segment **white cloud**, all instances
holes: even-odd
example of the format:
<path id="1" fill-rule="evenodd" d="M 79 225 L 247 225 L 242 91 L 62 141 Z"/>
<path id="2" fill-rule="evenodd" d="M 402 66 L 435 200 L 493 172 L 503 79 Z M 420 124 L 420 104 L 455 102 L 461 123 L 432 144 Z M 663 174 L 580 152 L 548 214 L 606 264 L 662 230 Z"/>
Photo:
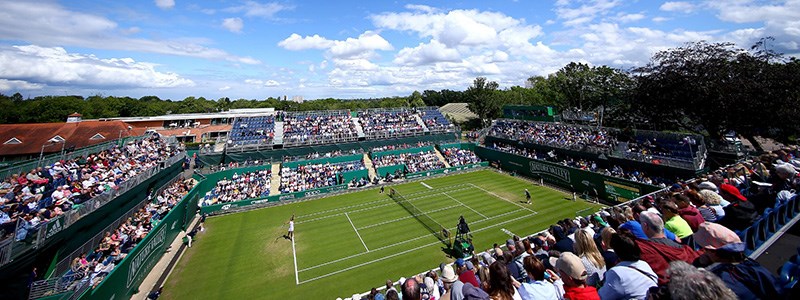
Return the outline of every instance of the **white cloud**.
<path id="1" fill-rule="evenodd" d="M 275 2 L 266 3 L 262 3 L 255 1 L 246 1 L 243 5 L 231 7 L 224 9 L 224 11 L 233 13 L 244 12 L 244 15 L 250 17 L 259 17 L 269 19 L 274 19 L 276 14 L 281 11 L 290 10 L 294 9 L 294 6 L 289 6 L 285 5 Z"/>
<path id="2" fill-rule="evenodd" d="M 211 48 L 204 45 L 212 42 L 205 39 L 185 38 L 158 40 L 125 37 L 119 33 L 124 33 L 126 29 L 120 29 L 116 23 L 104 17 L 68 10 L 56 4 L 45 2 L 30 6 L 28 2 L 0 1 L 0 37 L 6 40 L 13 40 L 22 41 L 43 46 L 73 46 L 98 49 L 144 52 L 174 55 L 216 60 L 224 60 L 238 63 L 253 64 L 261 64 L 257 59 L 233 55 L 221 49 Z"/>
<path id="3" fill-rule="evenodd" d="M 659 9 L 663 11 L 676 12 L 686 13 L 690 13 L 696 9 L 695 5 L 689 2 L 677 1 L 675 2 L 666 2 L 661 5 Z"/>
<path id="4" fill-rule="evenodd" d="M 26 81 L 20 80 L 14 80 L 0 79 L 0 91 L 6 91 L 29 90 L 35 90 L 41 89 L 45 86 L 42 84 L 31 83 Z"/>
<path id="5" fill-rule="evenodd" d="M 640 13 L 636 13 L 632 14 L 620 14 L 617 18 L 618 22 L 626 23 L 633 22 L 641 20 L 645 18 L 645 15 Z"/>
<path id="6" fill-rule="evenodd" d="M 223 20 L 222 25 L 224 28 L 234 33 L 241 33 L 241 31 L 244 25 L 242 19 L 240 18 L 227 18 Z"/>
<path id="7" fill-rule="evenodd" d="M 781 2 L 771 2 L 767 4 L 745 0 L 728 3 L 708 2 L 709 7 L 718 11 L 717 17 L 722 21 L 740 23 L 760 23 L 764 25 L 757 31 L 751 32 L 749 41 L 741 40 L 738 42 L 747 44 L 739 45 L 745 47 L 751 45 L 759 39 L 766 36 L 755 36 L 751 33 L 763 33 L 767 35 L 775 37 L 778 52 L 789 52 L 795 54 L 800 50 L 796 41 L 800 40 L 800 1 L 794 0 L 789 0 Z M 744 32 L 731 32 L 732 36 L 742 39 Z"/>
<path id="8" fill-rule="evenodd" d="M 411 10 L 419 11 L 427 13 L 434 13 L 438 11 L 438 9 L 430 6 L 425 5 L 413 4 L 408 4 L 404 6 L 406 9 Z"/>
<path id="9" fill-rule="evenodd" d="M 258 86 L 272 87 L 276 87 L 281 85 L 281 83 L 275 80 L 270 79 L 270 80 L 249 79 L 246 79 L 244 82 L 247 84 Z"/>
<path id="10" fill-rule="evenodd" d="M 218 91 L 227 91 L 231 89 L 231 87 L 229 86 L 224 86 L 219 88 L 218 87 Z"/>
<path id="11" fill-rule="evenodd" d="M 372 31 L 367 31 L 355 38 L 348 38 L 345 40 L 332 40 L 316 35 L 303 37 L 295 33 L 278 43 L 279 46 L 292 51 L 311 49 L 325 49 L 331 57 L 340 58 L 358 58 L 371 55 L 376 50 L 382 50 L 384 51 L 393 50 L 392 45 L 377 33 Z"/>
<path id="12" fill-rule="evenodd" d="M 657 22 L 658 23 L 667 21 L 671 20 L 671 18 L 663 17 L 655 17 L 651 19 L 653 22 Z"/>
<path id="13" fill-rule="evenodd" d="M 606 15 L 610 13 L 612 9 L 620 5 L 622 1 L 616 0 L 585 0 L 580 2 L 580 6 L 575 7 L 572 2 L 566 1 L 560 1 L 556 3 L 555 12 L 559 19 L 566 20 L 562 23 L 567 26 L 576 26 L 589 23 L 599 16 Z"/>
<path id="14" fill-rule="evenodd" d="M 174 7 L 175 5 L 175 1 L 173 0 L 155 0 L 155 5 L 162 9 L 170 9 Z"/>
<path id="15" fill-rule="evenodd" d="M 43 47 L 34 45 L 0 48 L 0 79 L 12 81 L 23 81 L 33 84 L 78 86 L 112 88 L 154 88 L 191 87 L 195 85 L 193 81 L 171 72 L 166 73 L 157 71 L 154 64 L 138 62 L 130 58 L 118 58 L 102 59 L 92 55 L 69 53 L 64 49 L 59 47 Z"/>
<path id="16" fill-rule="evenodd" d="M 440 62 L 453 62 L 460 61 L 460 54 L 456 49 L 448 48 L 443 44 L 433 39 L 430 43 L 426 44 L 420 43 L 417 47 L 411 48 L 405 48 L 400 50 L 394 59 L 394 63 L 400 65 L 407 65 L 414 66 L 423 65 Z"/>

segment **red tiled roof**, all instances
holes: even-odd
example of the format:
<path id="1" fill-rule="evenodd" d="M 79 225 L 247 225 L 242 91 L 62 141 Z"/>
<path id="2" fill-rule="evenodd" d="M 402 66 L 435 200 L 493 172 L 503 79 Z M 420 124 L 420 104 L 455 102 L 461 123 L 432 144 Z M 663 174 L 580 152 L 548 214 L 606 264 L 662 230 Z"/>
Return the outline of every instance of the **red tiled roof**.
<path id="1" fill-rule="evenodd" d="M 8 124 L 0 125 L 0 156 L 32 154 L 37 154 L 42 150 L 42 145 L 51 144 L 50 140 L 57 135 L 66 140 L 65 148 L 75 147 L 76 149 L 118 139 L 121 133 L 123 137 L 133 135 L 128 129 L 128 124 L 121 121 L 82 121 L 84 122 L 65 123 Z M 62 143 L 53 143 L 43 149 L 45 153 L 60 152 Z M 5 144 L 5 142 L 15 137 L 22 142 L 19 144 Z M 90 139 L 99 133 L 105 139 Z"/>

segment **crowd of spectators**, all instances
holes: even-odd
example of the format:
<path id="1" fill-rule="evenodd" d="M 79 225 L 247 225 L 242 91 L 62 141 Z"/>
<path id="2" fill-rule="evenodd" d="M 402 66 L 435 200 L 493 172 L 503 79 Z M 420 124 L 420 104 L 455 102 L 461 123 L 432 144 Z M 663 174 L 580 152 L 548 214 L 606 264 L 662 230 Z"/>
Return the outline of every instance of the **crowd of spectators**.
<path id="1" fill-rule="evenodd" d="M 234 173 L 230 179 L 224 178 L 218 182 L 212 190 L 207 192 L 203 199 L 204 206 L 238 201 L 268 196 L 270 192 L 271 180 L 271 169 L 264 169 L 262 170 L 247 172 L 242 174 Z"/>
<path id="2" fill-rule="evenodd" d="M 361 111 L 358 114 L 362 128 L 365 134 L 373 136 L 376 135 L 397 135 L 414 134 L 423 132 L 423 127 L 418 123 L 416 111 L 412 109 L 400 108 L 401 109 L 383 110 L 373 110 Z"/>
<path id="3" fill-rule="evenodd" d="M 361 160 L 345 162 L 301 165 L 295 168 L 283 167 L 281 171 L 280 193 L 290 193 L 343 184 L 340 174 L 344 172 L 366 169 Z"/>
<path id="4" fill-rule="evenodd" d="M 373 159 L 373 163 L 376 168 L 404 164 L 408 173 L 414 173 L 444 168 L 445 164 L 441 161 L 435 151 L 435 150 L 431 151 L 423 151 L 416 153 L 406 153 L 386 155 Z"/>
<path id="5" fill-rule="evenodd" d="M 5 236 L 15 232 L 15 225 L 19 220 L 24 221 L 16 229 L 16 240 L 25 240 L 30 232 L 38 229 L 41 225 L 71 209 L 75 205 L 83 203 L 105 192 L 119 189 L 119 185 L 147 170 L 158 166 L 160 162 L 181 152 L 181 147 L 172 146 L 156 135 L 136 141 L 131 141 L 121 146 L 114 146 L 108 149 L 82 157 L 57 161 L 51 165 L 36 168 L 26 173 L 15 174 L 0 183 L 0 234 Z"/>
<path id="6" fill-rule="evenodd" d="M 421 141 L 419 142 L 410 144 L 406 143 L 400 144 L 394 144 L 381 146 L 372 148 L 370 152 L 380 152 L 394 150 L 399 150 L 411 148 L 415 148 L 427 146 L 433 144 L 430 142 L 425 142 Z"/>
<path id="7" fill-rule="evenodd" d="M 443 149 L 442 153 L 451 167 L 474 164 L 481 162 L 481 161 L 473 151 L 466 149 L 460 149 L 455 147 L 453 148 L 447 148 Z"/>
<path id="8" fill-rule="evenodd" d="M 537 152 L 535 149 L 529 149 L 525 147 L 502 143 L 495 142 L 489 147 L 500 151 L 534 159 L 552 162 L 579 169 L 599 173 L 605 175 L 648 184 L 661 187 L 665 187 L 675 182 L 667 178 L 652 175 L 645 172 L 628 168 L 628 169 L 615 165 L 609 168 L 600 167 L 596 161 L 581 158 L 577 159 L 557 154 L 553 151 L 546 153 Z"/>
<path id="9" fill-rule="evenodd" d="M 429 131 L 446 131 L 454 127 L 445 117 L 439 110 L 433 107 L 427 107 L 418 110 L 418 114 L 425 124 Z"/>
<path id="10" fill-rule="evenodd" d="M 553 147 L 579 150 L 593 152 L 611 152 L 616 145 L 617 141 L 615 135 L 607 130 L 574 125 L 554 123 L 517 121 L 507 120 L 497 120 L 490 130 L 489 135 L 536 144 L 547 145 Z"/>
<path id="11" fill-rule="evenodd" d="M 468 259 L 458 259 L 452 264 L 441 264 L 438 272 L 430 272 L 396 282 L 387 281 L 386 297 L 374 291 L 367 296 L 373 299 L 394 297 L 394 293 L 403 294 L 402 299 L 625 299 L 783 299 L 787 293 L 776 276 L 746 255 L 747 241 L 742 240 L 743 230 L 761 217 L 762 213 L 795 197 L 794 190 L 800 190 L 798 151 L 794 150 L 790 153 L 763 156 L 759 159 L 703 176 L 688 182 L 677 183 L 660 193 L 604 210 L 590 216 L 558 221 L 547 230 L 527 238 L 513 237 L 503 247 L 496 244 L 485 252 L 475 253 Z M 750 184 L 764 180 L 756 186 Z"/>
<path id="12" fill-rule="evenodd" d="M 71 278 L 75 282 L 83 282 L 93 287 L 100 283 L 104 277 L 110 273 L 115 267 L 152 230 L 191 189 L 196 184 L 193 179 L 178 180 L 171 184 L 154 198 L 141 208 L 130 216 L 117 228 L 112 231 L 106 232 L 99 245 L 90 253 L 81 255 L 73 259 L 70 264 L 70 269 L 63 278 Z"/>
<path id="13" fill-rule="evenodd" d="M 286 162 L 304 160 L 309 160 L 313 159 L 326 158 L 336 157 L 346 155 L 353 155 L 362 153 L 362 149 L 353 149 L 349 151 L 336 150 L 329 152 L 322 153 L 316 152 L 309 153 L 305 155 L 293 156 L 285 156 L 282 161 Z"/>
<path id="14" fill-rule="evenodd" d="M 305 144 L 328 143 L 353 139 L 357 138 L 357 131 L 356 126 L 351 117 L 349 112 L 344 111 L 340 112 L 322 112 L 310 113 L 288 114 L 284 116 L 283 129 L 283 142 L 287 144 Z"/>
<path id="15" fill-rule="evenodd" d="M 244 117 L 236 118 L 232 126 L 229 138 L 230 143 L 234 145 L 267 144 L 272 144 L 274 137 L 275 120 L 273 116 L 256 116 L 254 117 Z"/>

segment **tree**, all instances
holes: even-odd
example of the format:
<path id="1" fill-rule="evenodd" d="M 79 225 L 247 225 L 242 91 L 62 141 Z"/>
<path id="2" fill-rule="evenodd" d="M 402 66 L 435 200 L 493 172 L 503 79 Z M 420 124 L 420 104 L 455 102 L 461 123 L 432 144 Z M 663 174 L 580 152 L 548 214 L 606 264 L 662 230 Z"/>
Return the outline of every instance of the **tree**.
<path id="1" fill-rule="evenodd" d="M 491 81 L 489 83 L 485 77 L 477 77 L 473 82 L 473 84 L 464 92 L 466 101 L 468 102 L 468 108 L 477 115 L 482 120 L 482 124 L 487 125 L 490 119 L 499 117 L 502 106 L 502 102 L 497 92 L 499 86 L 497 82 Z"/>
<path id="2" fill-rule="evenodd" d="M 423 100 L 422 94 L 415 90 L 409 98 L 409 106 L 414 108 L 418 107 L 422 107 L 426 106 L 426 104 Z"/>

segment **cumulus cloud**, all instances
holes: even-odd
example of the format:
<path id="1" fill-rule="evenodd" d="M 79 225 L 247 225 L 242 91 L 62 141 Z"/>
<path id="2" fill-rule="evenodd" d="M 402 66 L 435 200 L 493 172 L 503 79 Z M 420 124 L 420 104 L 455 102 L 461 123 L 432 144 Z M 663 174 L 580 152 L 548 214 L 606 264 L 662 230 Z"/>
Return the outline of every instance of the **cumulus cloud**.
<path id="1" fill-rule="evenodd" d="M 0 1 L 0 36 L 7 40 L 13 40 L 22 41 L 43 46 L 73 46 L 98 49 L 144 52 L 183 56 L 216 60 L 224 60 L 238 63 L 251 64 L 261 64 L 259 60 L 249 57 L 237 56 L 220 49 L 208 47 L 204 45 L 212 42 L 204 39 L 186 38 L 160 40 L 125 37 L 126 29 L 119 28 L 118 24 L 104 17 L 95 15 L 68 10 L 56 4 L 48 2 L 39 3 L 32 5 L 24 1 Z"/>
<path id="2" fill-rule="evenodd" d="M 451 62 L 460 61 L 460 55 L 457 50 L 447 47 L 436 40 L 433 40 L 427 44 L 420 43 L 417 47 L 411 48 L 405 48 L 400 50 L 394 59 L 394 63 L 401 65 L 409 65 L 413 66 L 424 65 L 439 62 Z"/>
<path id="3" fill-rule="evenodd" d="M 592 22 L 596 18 L 611 13 L 612 9 L 620 5 L 622 1 L 618 0 L 587 0 L 574 2 L 568 1 L 557 1 L 555 11 L 559 19 L 564 20 L 563 24 L 567 26 L 577 26 Z M 576 6 L 575 4 L 581 4 Z"/>
<path id="4" fill-rule="evenodd" d="M 157 88 L 190 87 L 196 84 L 192 81 L 172 72 L 160 72 L 156 70 L 156 65 L 143 62 L 137 62 L 130 58 L 114 58 L 102 59 L 92 55 L 69 53 L 61 47 L 44 47 L 33 45 L 0 48 L 0 78 L 9 81 L 22 81 L 35 85 L 62 85 L 107 88 Z"/>
<path id="5" fill-rule="evenodd" d="M 777 52 L 787 52 L 797 54 L 800 48 L 797 42 L 800 38 L 800 1 L 793 0 L 764 4 L 746 0 L 729 3 L 725 3 L 709 2 L 709 7 L 718 11 L 717 17 L 722 21 L 738 23 L 761 23 L 762 26 L 758 28 L 749 28 L 750 36 L 749 41 L 742 39 L 747 33 L 743 31 L 730 33 L 733 36 L 739 38 L 741 43 L 747 43 L 743 46 L 751 45 L 759 39 L 766 36 L 756 36 L 752 33 L 764 33 L 767 35 L 775 37 L 778 47 Z"/>
<path id="6" fill-rule="evenodd" d="M 340 58 L 356 58 L 368 56 L 376 50 L 385 50 L 383 51 L 393 50 L 392 45 L 377 33 L 372 31 L 367 31 L 355 38 L 348 38 L 345 40 L 332 40 L 316 35 L 303 37 L 298 34 L 294 33 L 285 39 L 279 42 L 278 46 L 294 51 L 312 49 L 326 50 L 331 57 Z"/>
<path id="7" fill-rule="evenodd" d="M 173 0 L 155 0 L 155 2 L 156 6 L 162 9 L 170 9 L 174 7 L 175 5 L 175 1 Z"/>
<path id="8" fill-rule="evenodd" d="M 231 87 L 229 86 L 224 86 L 219 88 L 218 87 L 218 91 L 227 91 L 231 89 Z"/>
<path id="9" fill-rule="evenodd" d="M 270 80 L 249 79 L 246 79 L 244 82 L 247 84 L 258 86 L 272 87 L 276 87 L 281 85 L 281 83 L 275 80 L 270 79 Z"/>
<path id="10" fill-rule="evenodd" d="M 689 2 L 677 1 L 675 2 L 666 2 L 661 5 L 659 9 L 663 11 L 676 12 L 686 13 L 690 13 L 696 9 L 695 5 Z"/>
<path id="11" fill-rule="evenodd" d="M 43 84 L 31 83 L 26 81 L 20 80 L 14 80 L 0 79 L 0 91 L 6 91 L 29 90 L 38 90 L 43 88 L 44 86 Z"/>
<path id="12" fill-rule="evenodd" d="M 252 17 L 259 17 L 267 19 L 274 19 L 276 14 L 282 11 L 294 9 L 294 6 L 285 5 L 275 2 L 266 3 L 262 3 L 255 1 L 245 1 L 243 5 L 235 6 L 224 9 L 225 12 L 236 13 L 243 12 L 245 16 Z"/>
<path id="13" fill-rule="evenodd" d="M 227 18 L 223 20 L 222 25 L 224 28 L 234 33 L 241 33 L 241 31 L 244 25 L 242 19 L 240 18 Z"/>

